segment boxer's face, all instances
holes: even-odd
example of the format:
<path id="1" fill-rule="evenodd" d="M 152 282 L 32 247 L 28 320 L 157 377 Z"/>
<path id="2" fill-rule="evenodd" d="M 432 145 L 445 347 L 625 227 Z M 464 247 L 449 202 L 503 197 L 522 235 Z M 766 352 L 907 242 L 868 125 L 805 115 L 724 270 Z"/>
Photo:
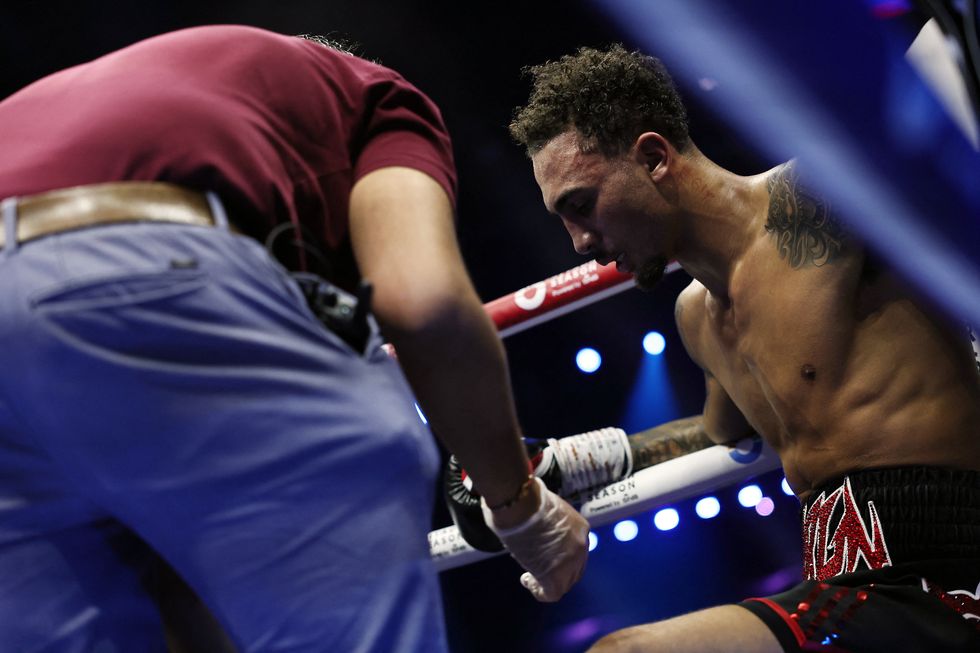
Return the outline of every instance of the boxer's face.
<path id="1" fill-rule="evenodd" d="M 598 152 L 582 152 L 575 132 L 566 132 L 553 139 L 532 157 L 534 173 L 548 211 L 559 216 L 572 239 L 573 246 L 578 253 L 594 257 L 602 264 L 615 261 L 620 271 L 635 274 L 639 287 L 649 287 L 658 281 L 668 260 L 673 241 L 670 220 L 670 207 L 651 178 L 648 167 L 632 153 L 608 157 Z"/>

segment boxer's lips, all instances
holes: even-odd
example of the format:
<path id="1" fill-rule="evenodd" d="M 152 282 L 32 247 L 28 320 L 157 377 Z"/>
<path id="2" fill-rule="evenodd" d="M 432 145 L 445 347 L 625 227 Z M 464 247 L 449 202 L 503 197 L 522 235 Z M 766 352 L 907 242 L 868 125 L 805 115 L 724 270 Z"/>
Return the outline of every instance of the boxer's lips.
<path id="1" fill-rule="evenodd" d="M 618 267 L 623 264 L 625 257 L 625 253 L 621 253 L 617 255 L 604 255 L 596 258 L 596 260 L 599 264 L 604 266 L 609 264 L 615 262 Z"/>
<path id="2" fill-rule="evenodd" d="M 628 274 L 633 272 L 634 270 L 633 266 L 625 261 L 625 254 L 621 254 L 615 259 L 617 271 Z"/>

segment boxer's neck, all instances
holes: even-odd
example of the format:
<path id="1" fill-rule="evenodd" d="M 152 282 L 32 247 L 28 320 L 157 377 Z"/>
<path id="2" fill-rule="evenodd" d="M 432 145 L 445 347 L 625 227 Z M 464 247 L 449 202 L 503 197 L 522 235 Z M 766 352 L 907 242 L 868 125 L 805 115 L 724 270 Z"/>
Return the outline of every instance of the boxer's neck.
<path id="1" fill-rule="evenodd" d="M 695 152 L 683 165 L 682 174 L 678 176 L 678 205 L 684 215 L 681 240 L 675 257 L 685 270 L 703 284 L 711 293 L 720 298 L 727 298 L 730 279 L 735 268 L 754 240 L 753 234 L 759 230 L 764 221 L 768 203 L 766 184 L 768 173 L 747 177 L 737 175 L 715 164 L 699 152 Z"/>

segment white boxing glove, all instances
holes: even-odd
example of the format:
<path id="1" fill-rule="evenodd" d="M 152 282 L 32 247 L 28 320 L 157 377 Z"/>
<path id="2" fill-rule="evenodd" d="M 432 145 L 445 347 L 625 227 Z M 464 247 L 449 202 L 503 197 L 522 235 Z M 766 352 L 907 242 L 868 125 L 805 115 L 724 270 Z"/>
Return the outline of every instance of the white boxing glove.
<path id="1" fill-rule="evenodd" d="M 481 506 L 487 526 L 495 533 L 515 559 L 526 571 L 521 577 L 521 582 L 539 602 L 554 602 L 561 598 L 581 577 L 587 560 L 589 524 L 570 504 L 548 489 L 540 478 L 535 477 L 534 482 L 538 484 L 541 496 L 540 506 L 528 520 L 512 528 L 499 529 L 495 526 L 493 512 L 481 497 Z"/>

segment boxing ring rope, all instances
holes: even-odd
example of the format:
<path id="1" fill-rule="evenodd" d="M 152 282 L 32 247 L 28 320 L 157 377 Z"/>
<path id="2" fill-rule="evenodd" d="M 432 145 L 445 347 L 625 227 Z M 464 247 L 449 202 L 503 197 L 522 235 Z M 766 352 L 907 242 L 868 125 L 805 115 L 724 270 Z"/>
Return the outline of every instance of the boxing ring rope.
<path id="1" fill-rule="evenodd" d="M 614 265 L 600 266 L 597 261 L 593 260 L 485 304 L 484 308 L 494 322 L 502 338 L 522 331 L 629 289 L 635 286 L 635 280 L 631 275 L 618 272 Z M 666 269 L 668 273 L 676 271 L 681 267 L 673 261 Z"/>
<path id="2" fill-rule="evenodd" d="M 757 438 L 746 438 L 731 446 L 717 445 L 649 467 L 588 494 L 578 509 L 594 528 L 667 503 L 688 498 L 780 467 L 781 463 L 774 451 Z M 614 265 L 601 266 L 594 260 L 484 304 L 485 309 L 503 337 L 522 331 L 626 290 L 635 286 L 633 276 L 617 272 Z M 455 568 L 505 553 L 488 553 L 471 548 L 454 525 L 429 532 L 430 557 L 439 571 Z M 674 261 L 667 268 L 668 274 L 681 268 Z"/>

